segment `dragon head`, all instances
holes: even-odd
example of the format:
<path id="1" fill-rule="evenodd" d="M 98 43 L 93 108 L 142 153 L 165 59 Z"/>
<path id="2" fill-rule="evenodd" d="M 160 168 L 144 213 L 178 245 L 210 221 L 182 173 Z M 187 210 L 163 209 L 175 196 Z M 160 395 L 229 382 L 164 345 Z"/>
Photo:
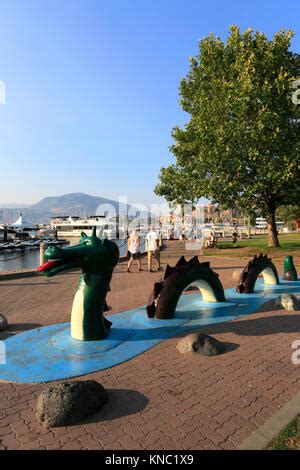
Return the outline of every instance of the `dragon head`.
<path id="1" fill-rule="evenodd" d="M 49 260 L 38 268 L 38 271 L 49 277 L 64 271 L 76 268 L 81 268 L 84 273 L 98 274 L 106 272 L 113 269 L 117 263 L 119 258 L 119 250 L 117 245 L 113 241 L 103 238 L 96 237 L 96 227 L 94 227 L 91 236 L 87 236 L 83 231 L 81 234 L 81 238 L 78 244 L 70 247 L 63 248 L 55 246 L 47 249 L 44 254 L 45 258 Z"/>

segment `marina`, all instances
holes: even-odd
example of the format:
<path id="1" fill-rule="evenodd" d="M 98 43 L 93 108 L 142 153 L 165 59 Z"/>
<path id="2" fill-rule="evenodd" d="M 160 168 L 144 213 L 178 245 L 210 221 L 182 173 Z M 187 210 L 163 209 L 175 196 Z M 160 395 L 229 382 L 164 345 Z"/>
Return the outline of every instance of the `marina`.
<path id="1" fill-rule="evenodd" d="M 108 226 L 102 223 L 102 217 L 92 217 L 85 221 L 78 218 L 64 217 L 59 218 L 61 224 L 65 224 L 68 229 L 60 228 L 54 222 L 47 226 L 39 224 L 32 226 L 25 222 L 21 214 L 18 218 L 15 223 L 8 225 L 2 224 L 0 227 L 0 273 L 8 273 L 6 272 L 29 270 L 37 268 L 40 263 L 40 249 L 42 243 L 45 249 L 51 246 L 75 245 L 80 238 L 82 231 L 90 232 L 93 226 L 96 226 L 98 232 Z M 127 236 L 125 240 L 121 239 L 116 241 L 119 247 L 121 257 L 126 255 L 127 249 Z M 115 234 L 108 230 L 103 232 L 105 237 L 110 238 Z M 62 237 L 66 234 L 66 238 Z"/>
<path id="2" fill-rule="evenodd" d="M 39 248 L 42 240 L 37 240 L 34 242 L 23 242 L 18 244 L 8 243 L 5 248 L 1 249 L 1 247 L 6 244 L 0 244 L 0 274 L 1 273 L 37 268 L 40 263 L 40 252 Z M 72 245 L 78 243 L 78 238 L 73 237 L 65 240 L 43 240 L 43 243 L 47 246 L 52 246 L 59 245 L 57 246 Z M 120 257 L 126 256 L 127 250 L 127 240 L 121 240 L 115 240 L 115 241 L 119 247 L 120 253 Z M 141 240 L 141 250 L 145 251 L 145 245 L 144 240 Z"/>

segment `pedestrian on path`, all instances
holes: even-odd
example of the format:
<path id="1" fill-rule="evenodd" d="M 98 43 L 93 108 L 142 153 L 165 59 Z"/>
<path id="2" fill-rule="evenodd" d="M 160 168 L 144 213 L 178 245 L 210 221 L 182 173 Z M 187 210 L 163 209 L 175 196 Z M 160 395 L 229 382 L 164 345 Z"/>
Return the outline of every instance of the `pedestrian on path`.
<path id="1" fill-rule="evenodd" d="M 127 272 L 130 272 L 130 268 L 134 260 L 137 260 L 138 268 L 139 271 L 142 271 L 141 267 L 140 250 L 140 237 L 138 233 L 135 229 L 133 229 L 127 243 L 128 243 L 128 249 L 130 257 L 129 262 L 128 260 Z"/>
<path id="2" fill-rule="evenodd" d="M 153 272 L 152 267 L 152 262 L 153 258 L 154 258 L 157 264 L 157 270 L 163 270 L 160 263 L 159 241 L 159 237 L 156 231 L 154 230 L 152 224 L 149 228 L 149 231 L 146 236 L 146 245 L 148 261 L 148 266 L 149 272 Z"/>
<path id="3" fill-rule="evenodd" d="M 236 247 L 237 243 L 237 238 L 238 234 L 236 230 L 234 230 L 234 232 L 232 234 L 232 242 L 234 247 Z"/>

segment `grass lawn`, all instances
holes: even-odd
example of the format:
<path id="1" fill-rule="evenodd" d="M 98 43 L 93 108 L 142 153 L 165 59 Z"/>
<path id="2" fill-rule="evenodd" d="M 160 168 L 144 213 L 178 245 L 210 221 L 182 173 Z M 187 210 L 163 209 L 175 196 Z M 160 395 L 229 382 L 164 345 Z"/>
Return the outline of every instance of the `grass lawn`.
<path id="1" fill-rule="evenodd" d="M 279 236 L 280 246 L 281 244 L 281 249 L 300 250 L 300 233 L 291 234 L 283 235 Z M 271 249 L 267 247 L 267 237 L 266 236 L 259 238 L 242 240 L 237 242 L 237 247 L 245 247 L 254 248 L 252 247 L 263 249 Z M 219 245 L 220 247 L 224 246 L 225 247 L 229 246 L 232 247 L 232 241 L 221 241 Z M 277 250 L 277 248 L 274 249 Z"/>
<path id="2" fill-rule="evenodd" d="M 296 267 L 300 268 L 300 233 L 295 233 L 291 234 L 279 235 L 280 248 L 269 248 L 267 245 L 267 236 L 262 236 L 258 238 L 239 240 L 236 247 L 232 247 L 232 241 L 219 241 L 216 248 L 209 248 L 204 250 L 204 254 L 208 256 L 218 256 L 246 258 L 251 257 L 262 252 L 271 256 L 275 260 L 282 261 L 289 253 L 293 256 Z"/>
<path id="3" fill-rule="evenodd" d="M 300 450 L 300 414 L 271 442 L 272 443 L 268 446 L 267 450 Z"/>

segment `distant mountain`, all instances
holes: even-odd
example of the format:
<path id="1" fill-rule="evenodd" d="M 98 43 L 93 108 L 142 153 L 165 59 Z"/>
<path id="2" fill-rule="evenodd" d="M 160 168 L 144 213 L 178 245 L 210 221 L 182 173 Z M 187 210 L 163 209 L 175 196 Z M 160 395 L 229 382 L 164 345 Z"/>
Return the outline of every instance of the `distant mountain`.
<path id="1" fill-rule="evenodd" d="M 78 216 L 82 218 L 93 215 L 105 215 L 105 213 L 112 215 L 114 214 L 108 211 L 111 209 L 107 206 L 110 205 L 115 209 L 117 215 L 119 212 L 119 203 L 113 200 L 97 196 L 93 196 L 83 193 L 71 193 L 55 197 L 46 197 L 36 204 L 30 206 L 29 210 L 30 214 L 30 218 L 34 219 L 34 220 L 47 223 L 50 217 L 61 216 Z M 122 204 L 121 209 L 122 211 L 126 211 L 126 205 Z M 106 205 L 101 208 L 102 205 Z"/>
<path id="2" fill-rule="evenodd" d="M 31 223 L 49 223 L 49 218 L 57 216 L 78 216 L 82 218 L 93 215 L 103 215 L 109 211 L 109 207 L 107 206 L 101 208 L 100 205 L 110 205 L 115 208 L 116 214 L 118 214 L 120 209 L 125 212 L 127 208 L 125 204 L 121 204 L 119 209 L 119 202 L 105 198 L 96 196 L 92 196 L 84 193 L 72 193 L 54 197 L 47 197 L 35 204 L 28 206 L 20 204 L 21 210 L 23 215 L 26 220 Z M 10 208 L 6 208 L 6 219 L 9 219 L 9 223 L 14 222 L 16 217 L 16 204 L 14 209 Z M 3 207 L 0 202 L 0 207 Z"/>
<path id="3" fill-rule="evenodd" d="M 59 215 L 68 215 L 85 217 L 91 215 L 95 215 L 99 206 L 103 204 L 109 204 L 113 206 L 118 213 L 118 207 L 119 205 L 117 201 L 95 196 L 93 196 L 83 193 L 71 193 L 55 197 L 46 197 L 36 204 L 30 206 L 30 210 L 37 214 L 47 215 L 49 217 Z M 98 215 L 103 215 L 99 213 Z"/>

